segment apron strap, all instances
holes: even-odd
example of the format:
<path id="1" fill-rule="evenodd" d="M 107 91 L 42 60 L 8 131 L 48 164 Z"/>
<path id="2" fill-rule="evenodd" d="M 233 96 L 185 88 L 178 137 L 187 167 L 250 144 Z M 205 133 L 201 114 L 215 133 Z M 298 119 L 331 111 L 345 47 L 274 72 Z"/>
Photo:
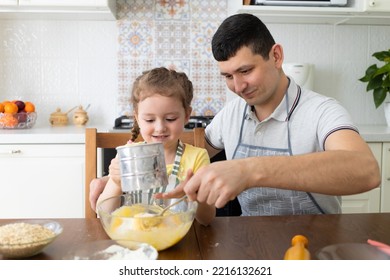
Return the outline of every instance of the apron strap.
<path id="1" fill-rule="evenodd" d="M 184 145 L 181 140 L 179 140 L 178 145 L 176 152 L 176 155 L 174 161 L 173 168 L 172 166 L 172 171 L 168 178 L 168 184 L 164 190 L 162 191 L 164 192 L 168 192 L 172 190 L 172 189 L 176 187 L 178 181 L 177 176 L 179 171 L 180 163 L 183 153 L 184 149 Z"/>
<path id="2" fill-rule="evenodd" d="M 250 105 L 246 104 L 243 114 L 242 119 L 240 131 L 239 136 L 238 142 L 235 149 L 233 153 L 233 159 L 235 155 L 239 146 L 242 141 L 242 135 L 244 124 L 244 123 L 246 116 L 247 110 L 249 106 Z"/>
<path id="3" fill-rule="evenodd" d="M 177 146 L 176 154 L 173 167 L 171 174 L 177 176 L 179 169 L 181 159 L 184 149 L 184 145 L 179 139 L 178 148 Z"/>

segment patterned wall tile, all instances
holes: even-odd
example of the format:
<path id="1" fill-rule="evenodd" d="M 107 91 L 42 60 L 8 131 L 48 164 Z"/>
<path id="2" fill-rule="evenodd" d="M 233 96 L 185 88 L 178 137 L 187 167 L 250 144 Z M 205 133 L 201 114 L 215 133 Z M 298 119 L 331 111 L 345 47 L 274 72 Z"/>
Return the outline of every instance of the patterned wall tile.
<path id="1" fill-rule="evenodd" d="M 119 95 L 129 95 L 129 91 L 128 91 L 136 77 L 140 75 L 144 71 L 153 67 L 153 63 L 149 60 L 135 59 L 130 59 L 122 57 L 123 58 L 119 58 L 119 62 L 118 66 L 119 74 L 118 76 L 119 80 Z"/>
<path id="2" fill-rule="evenodd" d="M 152 20 L 154 17 L 154 13 L 155 1 L 153 0 L 117 0 L 117 17 L 118 19 L 122 19 L 126 18 L 134 20 Z"/>
<path id="3" fill-rule="evenodd" d="M 155 41 L 155 52 L 156 58 L 171 59 L 179 59 L 188 58 L 190 54 L 190 28 L 188 23 L 180 21 L 156 21 Z"/>
<path id="4" fill-rule="evenodd" d="M 192 115 L 199 116 L 214 116 L 217 112 L 221 110 L 226 102 L 226 100 L 225 96 L 212 97 L 206 96 L 195 96 L 193 101 L 192 104 L 193 110 Z"/>
<path id="5" fill-rule="evenodd" d="M 211 111 L 215 115 L 223 106 L 226 100 L 226 86 L 224 81 L 214 60 L 194 60 L 192 61 L 190 78 L 194 85 L 194 91 L 197 99 L 207 99 L 204 103 L 199 100 L 198 102 L 193 104 L 194 109 L 198 115 L 202 115 L 206 114 L 206 111 L 209 116 Z M 223 103 L 221 106 L 221 102 Z"/>
<path id="6" fill-rule="evenodd" d="M 219 70 L 215 61 L 209 60 L 193 60 L 192 63 L 192 69 L 190 77 L 195 84 L 195 88 L 199 93 L 203 95 L 216 96 L 220 95 L 222 92 L 225 93 L 226 87 L 225 82 L 220 74 Z"/>
<path id="7" fill-rule="evenodd" d="M 119 45 L 119 55 L 124 57 L 129 56 L 137 58 L 151 59 L 149 58 L 154 56 L 153 44 L 154 45 L 153 31 L 154 29 L 154 21 L 136 21 L 128 19 L 124 19 L 119 21 L 118 20 L 119 35 L 118 39 Z"/>
<path id="8" fill-rule="evenodd" d="M 214 114 L 222 108 L 226 100 L 225 83 L 221 78 L 211 52 L 211 38 L 221 21 L 226 17 L 227 9 L 227 1 L 220 1 L 214 0 L 210 1 L 158 0 L 118 0 L 118 17 L 122 19 L 118 21 L 119 45 L 118 86 L 119 96 L 118 100 L 121 112 L 127 112 L 132 110 L 128 103 L 132 81 L 140 74 L 139 67 L 144 70 L 154 67 L 162 66 L 184 72 L 189 76 L 194 85 L 194 114 L 200 115 L 205 114 L 209 115 Z"/>
<path id="9" fill-rule="evenodd" d="M 227 14 L 227 1 L 215 0 L 204 1 L 200 0 L 189 0 L 191 15 L 191 20 L 204 20 L 206 21 L 215 20 L 220 22 L 226 18 Z"/>
<path id="10" fill-rule="evenodd" d="M 190 60 L 186 59 L 170 59 L 172 60 L 166 59 L 156 59 L 155 63 L 155 67 L 164 67 L 178 71 L 186 73 L 187 76 L 190 76 L 191 69 L 191 65 Z"/>
<path id="11" fill-rule="evenodd" d="M 155 19 L 158 20 L 175 20 L 186 21 L 190 20 L 190 15 L 189 2 L 191 1 L 181 0 L 156 0 L 155 3 Z"/>
<path id="12" fill-rule="evenodd" d="M 130 104 L 129 100 L 131 93 L 132 85 L 135 79 L 144 71 L 153 67 L 154 67 L 153 61 L 149 60 L 139 59 L 133 59 L 128 57 L 124 57 L 118 56 L 118 97 L 119 115 L 132 115 L 132 108 Z"/>
<path id="13" fill-rule="evenodd" d="M 191 28 L 191 54 L 193 59 L 209 59 L 213 60 L 212 52 L 211 47 L 211 41 L 213 36 L 219 25 L 220 24 L 216 22 L 206 21 L 197 21 L 192 21 Z"/>

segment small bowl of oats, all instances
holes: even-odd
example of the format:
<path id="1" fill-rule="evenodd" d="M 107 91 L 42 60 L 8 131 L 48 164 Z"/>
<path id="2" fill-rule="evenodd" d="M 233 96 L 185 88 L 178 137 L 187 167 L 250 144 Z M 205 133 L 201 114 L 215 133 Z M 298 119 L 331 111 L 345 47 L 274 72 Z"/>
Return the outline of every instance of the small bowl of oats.
<path id="1" fill-rule="evenodd" d="M 58 222 L 51 220 L 27 220 L 23 221 L 17 221 L 5 224 L 0 224 L 0 256 L 7 259 L 19 259 L 31 257 L 41 252 L 45 247 L 51 243 L 61 234 L 63 230 L 62 226 Z"/>

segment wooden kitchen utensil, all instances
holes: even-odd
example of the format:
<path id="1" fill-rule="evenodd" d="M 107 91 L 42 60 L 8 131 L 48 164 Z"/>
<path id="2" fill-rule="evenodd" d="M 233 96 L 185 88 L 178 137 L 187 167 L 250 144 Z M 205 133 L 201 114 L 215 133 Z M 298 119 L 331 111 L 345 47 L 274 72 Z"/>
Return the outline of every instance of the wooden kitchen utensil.
<path id="1" fill-rule="evenodd" d="M 86 124 L 88 122 L 89 118 L 86 110 L 84 110 L 82 106 L 78 106 L 78 107 L 74 113 L 73 116 L 73 123 L 78 126 L 82 126 Z M 88 105 L 86 109 L 88 109 L 89 105 Z"/>
<path id="2" fill-rule="evenodd" d="M 49 120 L 52 126 L 64 126 L 68 125 L 68 113 L 77 108 L 77 106 L 74 107 L 65 113 L 60 111 L 62 110 L 59 108 L 56 109 L 56 112 L 54 112 L 50 115 L 50 119 Z"/>

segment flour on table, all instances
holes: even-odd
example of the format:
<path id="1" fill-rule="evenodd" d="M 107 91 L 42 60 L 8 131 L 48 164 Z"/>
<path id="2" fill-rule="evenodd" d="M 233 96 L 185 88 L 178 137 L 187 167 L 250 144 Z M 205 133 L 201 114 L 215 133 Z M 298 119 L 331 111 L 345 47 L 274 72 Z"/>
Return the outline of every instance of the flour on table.
<path id="1" fill-rule="evenodd" d="M 117 245 L 112 245 L 104 250 L 101 251 L 95 254 L 96 257 L 101 256 L 103 260 L 104 259 L 113 260 L 138 260 L 157 259 L 157 253 L 155 250 L 151 250 L 149 245 L 145 244 L 141 244 L 139 248 L 135 250 L 133 250 Z"/>

